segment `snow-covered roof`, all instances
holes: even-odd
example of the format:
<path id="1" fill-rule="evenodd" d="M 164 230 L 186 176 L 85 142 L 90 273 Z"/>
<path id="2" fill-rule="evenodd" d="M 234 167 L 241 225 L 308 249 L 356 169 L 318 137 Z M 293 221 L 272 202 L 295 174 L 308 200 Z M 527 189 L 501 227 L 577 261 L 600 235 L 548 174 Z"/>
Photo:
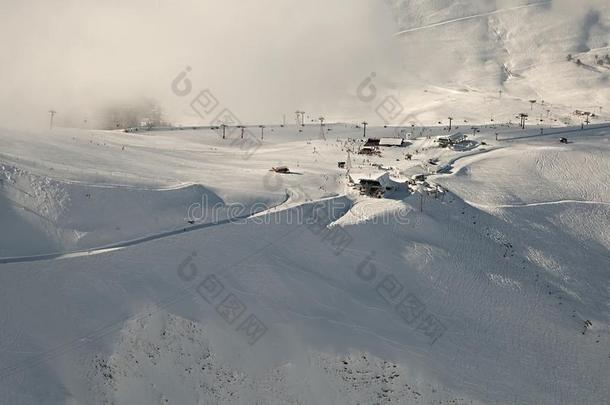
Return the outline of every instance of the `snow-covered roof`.
<path id="1" fill-rule="evenodd" d="M 401 146 L 403 143 L 403 139 L 401 138 L 380 138 L 379 143 L 380 146 Z"/>
<path id="2" fill-rule="evenodd" d="M 456 133 L 448 135 L 439 136 L 437 139 L 440 140 L 455 141 L 459 141 L 465 138 L 464 134 L 461 132 L 456 132 Z"/>
<path id="3" fill-rule="evenodd" d="M 383 186 L 389 185 L 390 181 L 389 173 L 385 172 L 377 171 L 379 172 L 370 172 L 366 173 L 362 172 L 354 173 L 350 173 L 350 179 L 355 183 L 359 183 L 364 180 L 365 181 L 377 181 Z"/>

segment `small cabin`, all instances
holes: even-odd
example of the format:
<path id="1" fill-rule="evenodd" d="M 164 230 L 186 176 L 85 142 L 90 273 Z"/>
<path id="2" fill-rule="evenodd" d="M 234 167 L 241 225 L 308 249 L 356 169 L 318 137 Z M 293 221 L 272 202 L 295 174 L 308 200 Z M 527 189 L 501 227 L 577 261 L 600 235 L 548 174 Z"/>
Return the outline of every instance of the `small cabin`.
<path id="1" fill-rule="evenodd" d="M 376 148 L 370 147 L 364 147 L 359 150 L 358 154 L 363 155 L 375 155 L 379 154 L 379 152 Z"/>
<path id="2" fill-rule="evenodd" d="M 380 142 L 380 139 L 378 138 L 368 138 L 364 145 L 366 147 L 375 147 L 379 146 Z"/>
<path id="3" fill-rule="evenodd" d="M 409 179 L 409 183 L 413 185 L 418 184 L 422 184 L 424 183 L 426 179 L 426 175 L 424 174 L 418 174 L 411 176 L 411 178 Z"/>
<path id="4" fill-rule="evenodd" d="M 288 167 L 284 166 L 280 166 L 276 167 L 272 167 L 271 171 L 282 174 L 286 174 L 290 173 L 290 171 Z"/>
<path id="5" fill-rule="evenodd" d="M 360 191 L 360 195 L 365 195 L 376 198 L 381 198 L 384 196 L 385 192 L 392 189 L 389 174 L 386 172 L 376 172 L 378 173 L 366 174 L 350 174 L 350 181 L 355 184 Z"/>
<path id="6" fill-rule="evenodd" d="M 462 133 L 460 132 L 449 135 L 437 137 L 436 141 L 439 145 L 440 147 L 444 148 L 458 144 L 462 142 L 466 139 L 466 136 Z"/>

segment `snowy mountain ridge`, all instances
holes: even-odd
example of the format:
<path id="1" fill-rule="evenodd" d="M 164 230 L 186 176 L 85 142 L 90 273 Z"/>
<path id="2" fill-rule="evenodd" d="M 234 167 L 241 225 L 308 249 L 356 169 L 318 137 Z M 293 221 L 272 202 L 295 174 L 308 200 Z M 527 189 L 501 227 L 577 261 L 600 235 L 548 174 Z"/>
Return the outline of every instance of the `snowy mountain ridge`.
<path id="1" fill-rule="evenodd" d="M 580 119 L 572 114 L 576 109 L 588 111 L 599 115 L 610 110 L 610 59 L 604 57 L 610 53 L 610 5 L 604 1 L 590 1 L 574 2 L 557 0 L 541 1 L 456 1 L 444 0 L 426 1 L 386 0 L 397 22 L 396 47 L 403 60 L 401 68 L 390 77 L 384 76 L 389 89 L 397 95 L 412 121 L 419 123 L 439 120 L 445 123 L 448 115 L 453 115 L 456 119 L 482 123 L 492 120 L 506 122 L 520 112 L 531 114 L 531 123 L 539 120 L 578 123 Z M 529 100 L 537 102 L 531 110 Z"/>

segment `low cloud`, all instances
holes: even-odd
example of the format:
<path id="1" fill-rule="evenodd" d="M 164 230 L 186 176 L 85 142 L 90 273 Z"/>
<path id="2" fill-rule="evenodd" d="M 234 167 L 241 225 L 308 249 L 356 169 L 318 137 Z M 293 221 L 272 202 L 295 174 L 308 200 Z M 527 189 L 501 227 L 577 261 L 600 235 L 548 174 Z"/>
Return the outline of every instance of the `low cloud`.
<path id="1" fill-rule="evenodd" d="M 58 111 L 57 120 L 70 116 L 72 122 L 83 122 L 89 114 L 108 105 L 128 104 L 144 97 L 158 100 L 171 121 L 180 121 L 187 109 L 170 91 L 170 82 L 186 65 L 192 68 L 191 79 L 196 87 L 209 88 L 245 121 L 256 122 L 267 121 L 280 122 L 283 113 L 290 113 L 298 108 L 317 114 L 337 114 L 337 104 L 363 76 L 379 65 L 392 66 L 398 59 L 392 48 L 393 19 L 385 3 L 362 0 L 313 0 L 305 2 L 293 0 L 184 0 L 175 2 L 142 0 L 117 1 L 69 0 L 25 2 L 10 0 L 0 4 L 0 12 L 6 21 L 0 27 L 4 50 L 0 58 L 0 75 L 4 80 L 0 103 L 0 125 L 44 123 L 50 107 Z"/>

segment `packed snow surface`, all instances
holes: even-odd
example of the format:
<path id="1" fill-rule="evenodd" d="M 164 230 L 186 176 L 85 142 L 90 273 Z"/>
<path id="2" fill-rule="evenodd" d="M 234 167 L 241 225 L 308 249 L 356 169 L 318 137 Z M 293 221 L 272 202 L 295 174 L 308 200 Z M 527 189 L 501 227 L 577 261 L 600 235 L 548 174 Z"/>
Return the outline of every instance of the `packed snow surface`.
<path id="1" fill-rule="evenodd" d="M 415 128 L 406 147 L 382 147 L 380 157 L 357 154 L 363 143 L 362 129 L 344 123 L 306 128 L 267 126 L 263 142 L 258 128 L 248 135 L 256 149 L 245 147 L 237 133 L 224 140 L 213 130 L 193 129 L 131 133 L 58 129 L 33 133 L 0 128 L 0 404 L 603 404 L 610 398 L 610 127 L 603 125 L 546 129 L 488 126 L 453 148 L 439 148 L 434 137 L 448 133 L 442 128 Z M 341 160 L 358 173 L 389 172 L 392 187 L 381 200 L 360 195 L 349 183 Z M 367 128 L 368 137 L 394 137 L 400 134 L 395 128 Z M 406 186 L 415 174 L 427 174 L 426 185 Z M 273 173 L 271 167 L 288 166 L 290 174 Z"/>

